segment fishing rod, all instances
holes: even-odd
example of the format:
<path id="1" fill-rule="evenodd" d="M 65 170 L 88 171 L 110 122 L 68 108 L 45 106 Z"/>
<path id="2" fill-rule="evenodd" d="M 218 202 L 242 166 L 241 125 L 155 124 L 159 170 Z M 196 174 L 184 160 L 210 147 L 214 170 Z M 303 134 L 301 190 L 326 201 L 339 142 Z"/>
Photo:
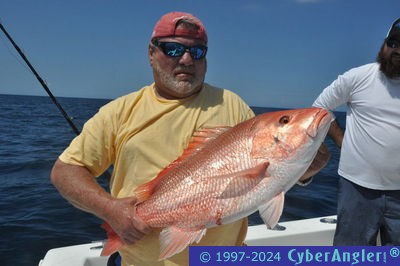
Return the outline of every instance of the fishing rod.
<path id="1" fill-rule="evenodd" d="M 14 41 L 2 24 L 0 19 L 0 28 L 4 33 L 12 44 L 19 54 L 23 59 L 45 90 L 54 103 L 58 108 L 76 135 L 80 135 L 80 132 L 69 116 L 54 96 L 47 85 L 40 76 L 31 64 L 27 58 L 22 51 Z M 102 174 L 109 179 L 110 179 L 111 175 L 109 171 L 111 169 L 109 169 Z"/>
<path id="2" fill-rule="evenodd" d="M 6 30 L 0 20 L 0 28 L 12 44 L 22 58 L 28 66 L 47 93 L 59 110 L 67 121 L 70 126 L 76 135 L 80 135 L 80 132 L 69 116 L 54 96 L 50 90 L 47 85 L 40 76 L 31 64 L 20 48 L 18 46 Z"/>

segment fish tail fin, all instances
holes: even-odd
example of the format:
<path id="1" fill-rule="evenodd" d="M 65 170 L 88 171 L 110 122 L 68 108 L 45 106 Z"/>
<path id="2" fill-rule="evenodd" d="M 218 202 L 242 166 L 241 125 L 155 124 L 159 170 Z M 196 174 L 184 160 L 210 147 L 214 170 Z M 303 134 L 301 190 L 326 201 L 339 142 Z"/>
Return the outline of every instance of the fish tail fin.
<path id="1" fill-rule="evenodd" d="M 104 245 L 103 249 L 101 253 L 101 256 L 107 256 L 112 254 L 119 250 L 124 244 L 123 243 L 121 239 L 115 232 L 108 223 L 103 223 L 101 227 L 106 231 L 107 235 L 107 239 Z"/>

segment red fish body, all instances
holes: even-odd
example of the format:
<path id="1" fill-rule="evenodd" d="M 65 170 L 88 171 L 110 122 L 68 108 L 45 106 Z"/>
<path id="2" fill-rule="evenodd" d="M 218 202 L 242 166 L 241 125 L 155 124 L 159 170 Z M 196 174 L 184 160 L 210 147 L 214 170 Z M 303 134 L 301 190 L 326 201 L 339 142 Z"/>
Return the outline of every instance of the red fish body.
<path id="1" fill-rule="evenodd" d="M 191 143 L 182 156 L 165 169 L 153 180 L 137 188 L 135 192 L 140 202 L 136 207 L 136 214 L 150 226 L 163 228 L 160 237 L 161 249 L 160 260 L 169 257 L 181 251 L 193 242 L 199 242 L 208 228 L 232 222 L 247 216 L 257 210 L 267 226 L 272 228 L 278 221 L 283 209 L 284 193 L 292 187 L 304 173 L 310 165 L 326 135 L 333 117 L 328 111 L 318 108 L 309 108 L 266 113 L 232 127 L 226 127 L 202 130 L 195 133 Z M 106 246 L 103 253 L 112 253 Z"/>

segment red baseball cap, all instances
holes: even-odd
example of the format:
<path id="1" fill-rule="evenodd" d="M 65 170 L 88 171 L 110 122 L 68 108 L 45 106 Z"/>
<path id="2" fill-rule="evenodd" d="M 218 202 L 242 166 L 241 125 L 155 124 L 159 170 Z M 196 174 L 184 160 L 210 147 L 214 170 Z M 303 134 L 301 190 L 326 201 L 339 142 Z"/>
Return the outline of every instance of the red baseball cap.
<path id="1" fill-rule="evenodd" d="M 208 40 L 206 30 L 202 22 L 196 17 L 191 14 L 182 12 L 172 12 L 170 13 L 164 14 L 156 24 L 154 28 L 151 36 L 151 40 L 155 38 L 166 37 L 185 37 L 197 39 L 201 40 L 206 44 Z M 181 28 L 177 28 L 178 23 L 182 20 L 186 20 L 193 23 L 197 26 L 197 29 L 191 30 Z"/>

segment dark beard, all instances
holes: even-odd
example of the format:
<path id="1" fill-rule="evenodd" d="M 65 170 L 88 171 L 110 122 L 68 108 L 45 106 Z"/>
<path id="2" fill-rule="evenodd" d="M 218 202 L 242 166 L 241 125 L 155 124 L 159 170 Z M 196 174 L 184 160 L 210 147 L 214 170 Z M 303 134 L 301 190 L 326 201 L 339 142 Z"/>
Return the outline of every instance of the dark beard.
<path id="1" fill-rule="evenodd" d="M 391 60 L 391 54 L 385 54 L 383 51 L 384 46 L 382 46 L 379 52 L 377 57 L 377 61 L 380 65 L 380 69 L 388 78 L 392 78 L 391 79 L 400 77 L 400 66 L 398 65 L 394 65 Z"/>

